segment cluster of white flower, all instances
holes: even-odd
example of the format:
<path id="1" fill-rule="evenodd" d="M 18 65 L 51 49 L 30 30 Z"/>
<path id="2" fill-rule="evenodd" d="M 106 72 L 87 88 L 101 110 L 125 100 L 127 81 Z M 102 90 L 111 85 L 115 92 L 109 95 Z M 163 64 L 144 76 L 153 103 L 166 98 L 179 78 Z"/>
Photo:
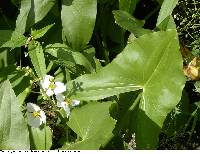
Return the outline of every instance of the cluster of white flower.
<path id="1" fill-rule="evenodd" d="M 60 107 L 64 109 L 67 115 L 67 117 L 69 117 L 71 108 L 76 106 L 80 104 L 80 101 L 78 100 L 72 100 L 68 98 L 65 97 L 62 93 L 66 91 L 67 87 L 61 82 L 55 82 L 55 78 L 49 75 L 46 75 L 41 81 L 40 83 L 42 88 L 42 91 L 44 91 L 46 95 L 50 97 L 51 96 L 55 94 L 56 96 L 57 103 L 57 107 Z M 35 104 L 31 103 L 27 103 L 28 118 L 28 122 L 30 126 L 35 127 L 39 127 L 41 124 L 46 123 L 46 117 L 44 111 L 41 110 L 40 107 Z"/>

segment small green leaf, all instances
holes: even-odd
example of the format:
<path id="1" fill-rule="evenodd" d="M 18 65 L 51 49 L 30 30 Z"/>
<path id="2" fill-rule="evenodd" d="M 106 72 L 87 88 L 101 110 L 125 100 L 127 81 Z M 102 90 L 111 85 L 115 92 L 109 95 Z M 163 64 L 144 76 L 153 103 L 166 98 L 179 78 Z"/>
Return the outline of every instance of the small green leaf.
<path id="1" fill-rule="evenodd" d="M 32 30 L 31 32 L 31 36 L 34 38 L 32 39 L 36 39 L 40 38 L 45 35 L 45 34 L 50 28 L 54 26 L 54 24 L 50 24 L 52 25 L 49 25 L 41 29 L 37 30 Z"/>
<path id="2" fill-rule="evenodd" d="M 156 26 L 158 27 L 164 20 L 168 20 L 169 21 L 171 15 L 173 10 L 178 2 L 178 0 L 164 0 L 161 7 L 157 21 Z"/>
<path id="3" fill-rule="evenodd" d="M 85 47 L 89 42 L 91 38 L 93 31 L 95 23 L 97 10 L 97 0 L 71 0 L 69 1 L 62 1 L 62 7 L 61 16 L 63 28 L 64 33 L 66 37 L 70 47 L 71 47 L 75 50 L 79 51 L 85 48 Z"/>
<path id="4" fill-rule="evenodd" d="M 71 67 L 75 67 L 76 64 L 84 66 L 87 70 L 89 72 L 93 72 L 94 70 L 90 62 L 83 54 L 84 53 L 76 52 L 72 51 L 70 48 L 65 45 L 57 43 L 52 45 L 47 46 L 45 52 L 46 52 L 57 58 L 65 63 L 69 65 L 71 65 Z"/>
<path id="5" fill-rule="evenodd" d="M 1 39 L 0 40 L 0 47 L 8 47 L 12 49 L 17 48 L 15 47 L 20 47 L 24 45 L 25 45 L 27 38 L 23 35 L 20 33 L 16 31 L 4 30 L 0 30 Z"/>
<path id="6" fill-rule="evenodd" d="M 67 144 L 62 147 L 62 149 L 70 149 L 91 150 L 96 150 L 100 148 L 100 146 L 105 144 L 111 139 L 112 135 L 112 130 L 114 129 L 115 125 L 115 120 L 110 117 L 109 110 L 110 105 L 111 106 L 112 102 L 105 102 L 101 103 L 97 102 L 91 102 L 81 107 L 73 109 L 72 113 L 70 117 L 69 122 L 67 122 L 67 124 L 77 135 L 81 137 L 82 140 L 71 144 Z"/>
<path id="7" fill-rule="evenodd" d="M 29 52 L 28 52 L 31 59 L 31 61 L 38 76 L 39 77 L 43 78 L 42 77 L 46 74 L 46 67 L 44 55 L 42 47 L 38 42 L 31 42 L 28 47 Z"/>
<path id="8" fill-rule="evenodd" d="M 14 92 L 12 89 L 10 82 L 7 79 L 2 85 L 0 89 L 0 149 L 5 150 L 12 150 L 16 149 L 17 150 L 28 149 L 30 148 L 29 137 L 28 129 L 22 114 L 20 110 L 20 107 Z"/>
<path id="9" fill-rule="evenodd" d="M 30 135 L 31 149 L 38 150 L 49 150 L 51 148 L 52 144 L 52 132 L 49 126 L 45 126 L 42 128 L 38 128 L 30 127 L 29 132 L 30 130 Z"/>
<path id="10" fill-rule="evenodd" d="M 147 29 L 142 28 L 144 24 L 144 22 L 135 18 L 130 14 L 124 11 L 118 10 L 116 10 L 114 11 L 113 12 L 115 20 L 115 21 L 118 25 L 126 30 L 130 31 L 132 33 L 136 36 L 138 37 L 147 33 L 149 33 L 152 31 Z"/>

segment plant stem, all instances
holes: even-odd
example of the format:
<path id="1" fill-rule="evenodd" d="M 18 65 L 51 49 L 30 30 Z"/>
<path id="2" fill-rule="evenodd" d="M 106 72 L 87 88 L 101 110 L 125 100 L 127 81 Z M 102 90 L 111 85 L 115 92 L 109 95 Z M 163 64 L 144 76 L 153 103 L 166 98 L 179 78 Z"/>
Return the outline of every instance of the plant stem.
<path id="1" fill-rule="evenodd" d="M 129 108 L 130 111 L 131 109 L 131 111 L 135 109 L 135 108 L 138 104 L 142 95 L 142 93 L 138 94 L 138 95 L 134 102 Z"/>
<path id="2" fill-rule="evenodd" d="M 186 124 L 185 125 L 184 130 L 183 128 L 183 132 L 185 132 L 187 128 L 188 127 L 190 122 L 197 112 L 198 108 L 193 112 L 192 113 L 189 118 Z"/>

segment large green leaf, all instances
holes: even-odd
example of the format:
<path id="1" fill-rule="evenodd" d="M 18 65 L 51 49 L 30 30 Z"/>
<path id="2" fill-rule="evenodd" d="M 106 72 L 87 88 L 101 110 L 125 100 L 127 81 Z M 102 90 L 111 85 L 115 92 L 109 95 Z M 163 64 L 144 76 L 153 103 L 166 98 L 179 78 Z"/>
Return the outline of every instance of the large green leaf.
<path id="1" fill-rule="evenodd" d="M 151 32 L 151 30 L 146 29 L 142 28 L 144 24 L 144 22 L 135 18 L 130 14 L 124 11 L 118 10 L 117 10 L 113 11 L 114 16 L 115 20 L 115 21 L 118 25 L 126 30 L 130 31 L 132 33 L 136 36 L 137 36 L 137 37 Z"/>
<path id="2" fill-rule="evenodd" d="M 174 30 L 169 30 L 165 32 L 156 32 L 144 35 L 136 39 L 127 45 L 123 52 L 116 57 L 112 62 L 97 73 L 81 76 L 69 83 L 69 88 L 75 88 L 72 97 L 83 100 L 96 100 L 105 98 L 114 95 L 130 91 L 134 91 L 139 89 L 143 89 L 142 98 L 139 107 L 137 121 L 137 144 L 139 148 L 154 148 L 156 145 L 159 132 L 164 120 L 167 115 L 178 103 L 181 97 L 183 87 L 185 82 L 185 78 L 182 71 L 182 58 L 179 49 L 179 44 L 176 31 Z"/>
<path id="3" fill-rule="evenodd" d="M 110 117 L 109 110 L 110 105 L 111 106 L 112 102 L 105 102 L 101 103 L 97 102 L 92 102 L 79 108 L 74 109 L 67 124 L 77 135 L 81 137 L 82 140 L 71 144 L 67 144 L 62 147 L 62 149 L 75 149 L 90 150 L 99 149 L 101 145 L 105 144 L 111 139 L 112 135 L 112 130 L 114 129 L 115 125 L 115 120 Z"/>
<path id="4" fill-rule="evenodd" d="M 28 48 L 29 50 L 29 55 L 31 59 L 31 61 L 38 76 L 39 77 L 43 78 L 42 77 L 46 74 L 46 67 L 44 55 L 42 47 L 39 42 L 34 42 L 30 43 Z"/>
<path id="5" fill-rule="evenodd" d="M 63 29 L 64 32 L 68 42 L 71 47 L 76 50 L 82 50 L 89 42 L 91 38 L 93 31 L 95 23 L 96 16 L 97 10 L 97 0 L 69 0 L 71 1 L 64 0 L 62 4 L 62 9 L 61 14 Z"/>
<path id="6" fill-rule="evenodd" d="M 16 28 L 15 30 L 23 34 L 27 30 L 33 25 L 43 19 L 54 5 L 56 1 L 54 0 L 23 0 L 21 3 L 20 13 L 17 18 L 16 23 Z"/>
<path id="7" fill-rule="evenodd" d="M 11 150 L 18 149 L 16 150 L 23 149 L 28 149 L 30 148 L 29 137 L 28 129 L 26 125 L 25 121 L 20 110 L 19 104 L 16 97 L 14 92 L 12 89 L 10 82 L 7 79 L 2 85 L 0 91 L 0 149 L 5 149 L 3 150 L 9 149 L 13 149 Z"/>
<path id="8" fill-rule="evenodd" d="M 31 145 L 31 149 L 40 150 L 49 150 L 51 148 L 52 144 L 52 132 L 49 126 L 45 126 L 42 128 L 38 128 L 30 127 L 30 137 Z"/>
<path id="9" fill-rule="evenodd" d="M 170 18 L 171 15 L 173 10 L 178 2 L 178 0 L 164 0 L 162 4 L 161 9 L 159 13 L 159 14 L 156 25 L 158 27 L 164 20 L 168 20 L 164 22 L 169 22 Z"/>

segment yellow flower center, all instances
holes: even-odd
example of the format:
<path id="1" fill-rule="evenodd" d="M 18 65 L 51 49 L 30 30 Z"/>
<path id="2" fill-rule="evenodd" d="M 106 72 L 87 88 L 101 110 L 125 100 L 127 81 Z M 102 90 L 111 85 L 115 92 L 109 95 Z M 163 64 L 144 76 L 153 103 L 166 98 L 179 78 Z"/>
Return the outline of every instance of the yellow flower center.
<path id="1" fill-rule="evenodd" d="M 36 118 L 40 117 L 40 112 L 39 111 L 35 111 L 33 112 L 32 113 L 33 117 Z"/>
<path id="2" fill-rule="evenodd" d="M 68 98 L 67 99 L 66 97 L 65 102 L 67 105 L 71 105 L 72 104 L 72 100 Z"/>
<path id="3" fill-rule="evenodd" d="M 57 86 L 53 83 L 55 82 L 51 82 L 49 86 L 49 89 L 54 90 L 56 87 Z"/>

